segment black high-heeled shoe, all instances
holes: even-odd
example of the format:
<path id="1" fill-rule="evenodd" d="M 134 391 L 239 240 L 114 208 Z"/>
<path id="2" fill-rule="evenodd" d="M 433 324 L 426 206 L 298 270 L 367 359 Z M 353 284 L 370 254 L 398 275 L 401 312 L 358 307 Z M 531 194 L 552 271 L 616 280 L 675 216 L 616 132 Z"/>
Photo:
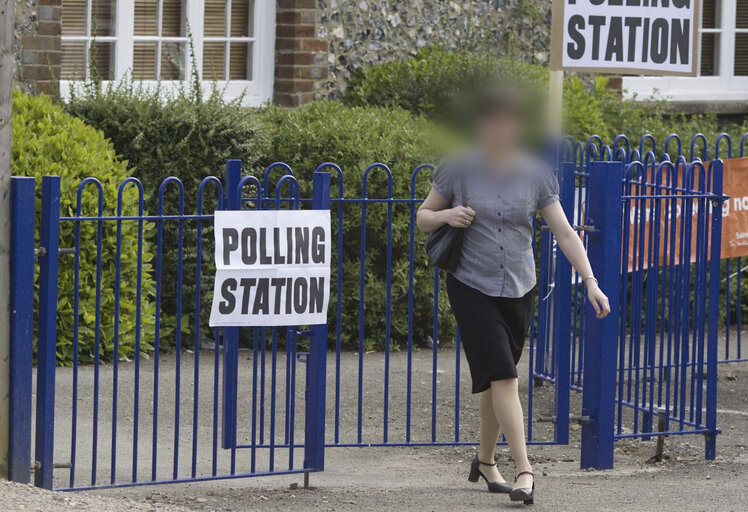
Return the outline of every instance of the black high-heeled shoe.
<path id="1" fill-rule="evenodd" d="M 505 482 L 490 482 L 482 472 L 479 467 L 482 464 L 488 466 L 496 466 L 496 463 L 486 463 L 480 462 L 477 456 L 472 461 L 468 480 L 473 483 L 478 482 L 480 477 L 484 479 L 487 485 L 488 491 L 492 493 L 510 493 L 512 490 L 512 486 Z"/>
<path id="2" fill-rule="evenodd" d="M 525 505 L 532 505 L 534 502 L 534 492 L 535 488 L 534 473 L 530 471 L 522 471 L 515 476 L 515 483 L 521 475 L 526 474 L 533 476 L 533 483 L 531 488 L 516 488 L 512 489 L 509 495 L 511 501 L 523 501 Z"/>

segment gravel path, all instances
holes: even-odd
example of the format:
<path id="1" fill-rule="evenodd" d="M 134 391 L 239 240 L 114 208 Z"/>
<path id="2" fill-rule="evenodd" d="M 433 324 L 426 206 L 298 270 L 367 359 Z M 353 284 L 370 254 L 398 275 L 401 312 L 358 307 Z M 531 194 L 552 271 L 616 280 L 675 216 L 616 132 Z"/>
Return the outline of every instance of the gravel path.
<path id="1" fill-rule="evenodd" d="M 79 493 L 68 493 L 47 491 L 30 485 L 19 484 L 0 480 L 0 493 L 1 499 L 0 510 L 7 511 L 23 511 L 36 512 L 59 511 L 85 511 L 100 512 L 151 511 L 155 510 L 174 511 L 183 511 L 188 510 L 180 506 L 150 501 L 144 501 L 140 496 L 126 497 L 111 497 Z"/>
<path id="2" fill-rule="evenodd" d="M 472 447 L 356 448 L 331 448 L 326 451 L 326 471 L 311 475 L 311 489 L 302 488 L 302 475 L 279 476 L 51 494 L 28 486 L 0 483 L 0 510 L 122 511 L 127 510 L 265 511 L 284 510 L 335 511 L 416 510 L 432 511 L 522 509 L 501 495 L 491 495 L 480 485 L 467 483 L 467 469 L 474 452 Z M 569 446 L 532 446 L 529 451 L 539 478 L 535 511 L 731 511 L 746 510 L 748 492 L 748 363 L 720 366 L 718 426 L 723 430 L 718 438 L 717 461 L 704 461 L 702 436 L 673 436 L 665 439 L 665 461 L 654 465 L 646 462 L 655 452 L 655 442 L 629 439 L 616 443 L 616 469 L 598 472 L 579 471 L 579 426 L 572 424 Z M 420 439 L 430 431 L 430 383 L 432 378 L 429 352 L 423 351 L 414 355 L 414 431 Z M 381 395 L 381 354 L 367 355 L 367 380 L 365 384 L 365 440 L 381 437 L 381 413 L 376 398 Z M 341 401 L 341 440 L 355 434 L 355 409 L 356 354 L 344 354 L 341 373 L 342 389 L 349 390 Z M 76 485 L 85 485 L 91 474 L 86 457 L 90 423 L 82 411 L 90 410 L 89 367 L 81 369 L 79 448 Z M 173 469 L 169 448 L 174 440 L 169 427 L 174 405 L 167 400 L 173 388 L 166 385 L 160 415 L 158 476 L 167 479 Z M 110 414 L 105 385 L 102 390 L 98 483 L 106 482 L 109 476 L 106 417 Z M 190 393 L 184 392 L 183 429 L 180 435 L 180 475 L 190 466 Z M 447 388 L 439 396 L 438 437 L 453 436 L 453 405 Z M 463 395 L 460 437 L 468 441 L 475 438 L 477 417 L 470 396 Z M 56 460 L 64 462 L 69 453 L 64 441 L 70 423 L 60 398 L 57 428 Z M 132 468 L 128 442 L 119 441 L 116 479 L 125 482 Z M 436 377 L 445 386 L 454 381 L 454 360 L 446 349 Z M 547 414 L 552 405 L 552 387 L 544 387 L 536 391 L 535 414 Z M 200 428 L 211 428 L 212 393 L 208 385 L 200 416 Z M 128 440 L 131 412 L 124 401 L 120 402 L 121 439 Z M 69 396 L 70 369 L 59 369 L 57 383 L 59 397 Z M 210 464 L 210 436 L 201 434 L 198 463 Z M 405 355 L 394 352 L 392 389 L 400 393 L 399 359 Z M 391 412 L 392 436 L 402 435 L 397 412 L 403 408 L 395 402 Z M 511 478 L 511 465 L 506 448 L 501 448 L 499 462 L 505 477 Z M 162 356 L 162 374 L 165 384 L 172 375 L 173 356 Z M 55 486 L 65 486 L 69 470 L 55 470 Z M 250 374 L 252 360 L 245 356 L 240 363 L 244 379 Z M 534 423 L 539 440 L 547 435 L 548 423 Z M 148 364 L 143 362 L 144 389 L 150 389 Z M 142 424 L 141 437 L 148 440 L 150 418 Z M 150 469 L 147 456 L 139 464 L 147 479 Z M 191 368 L 183 368 L 183 382 L 190 380 Z M 110 368 L 102 368 L 102 383 L 109 379 Z M 150 445 L 144 440 L 143 453 L 150 454 Z M 200 382 L 211 383 L 211 371 Z M 120 366 L 121 376 L 130 370 L 126 365 Z M 463 388 L 470 377 L 462 373 Z M 243 450 L 240 457 L 246 461 L 247 451 Z M 183 363 L 192 356 L 183 354 Z"/>

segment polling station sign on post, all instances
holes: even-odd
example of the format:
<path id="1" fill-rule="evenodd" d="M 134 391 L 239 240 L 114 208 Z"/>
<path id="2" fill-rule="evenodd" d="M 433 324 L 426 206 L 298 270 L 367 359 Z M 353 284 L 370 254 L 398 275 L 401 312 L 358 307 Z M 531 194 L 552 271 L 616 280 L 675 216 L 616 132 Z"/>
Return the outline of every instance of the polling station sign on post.
<path id="1" fill-rule="evenodd" d="M 296 210 L 246 211 L 216 211 L 214 219 L 215 247 L 215 263 L 216 269 L 210 326 L 278 326 L 326 324 L 329 293 L 331 246 L 330 210 Z"/>
<path id="2" fill-rule="evenodd" d="M 553 8 L 551 69 L 632 74 L 683 75 L 696 75 L 699 0 L 553 0 Z"/>

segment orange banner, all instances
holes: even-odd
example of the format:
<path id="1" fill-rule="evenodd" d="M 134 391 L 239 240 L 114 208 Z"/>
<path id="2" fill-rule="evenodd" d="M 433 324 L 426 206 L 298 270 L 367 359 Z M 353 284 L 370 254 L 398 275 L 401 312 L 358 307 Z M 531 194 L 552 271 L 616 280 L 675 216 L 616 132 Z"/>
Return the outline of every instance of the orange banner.
<path id="1" fill-rule="evenodd" d="M 740 257 L 748 255 L 748 157 L 724 160 L 723 191 L 725 195 L 730 196 L 723 205 L 722 245 L 721 250 L 722 258 Z"/>
<path id="2" fill-rule="evenodd" d="M 628 234 L 628 271 L 647 269 L 650 265 L 650 260 L 656 258 L 659 265 L 682 264 L 682 252 L 690 239 L 690 252 L 687 257 L 692 262 L 696 261 L 699 214 L 699 205 L 703 205 L 709 210 L 704 229 L 711 230 L 710 220 L 713 207 L 712 202 L 685 197 L 673 199 L 667 185 L 667 177 L 663 176 L 663 189 L 659 194 L 669 198 L 630 199 L 626 218 Z M 748 158 L 724 160 L 723 193 L 730 196 L 722 205 L 721 258 L 748 256 Z M 681 189 L 697 188 L 702 178 L 697 170 L 692 187 L 684 183 L 684 172 L 676 172 L 677 187 Z M 631 185 L 630 195 L 646 197 L 656 193 L 650 188 Z M 707 245 L 702 257 L 709 259 L 708 240 Z M 659 228 L 651 223 L 653 219 L 659 219 Z M 653 183 L 655 178 L 648 176 L 646 182 Z M 652 247 L 652 240 L 657 240 L 657 246 Z M 690 221 L 685 217 L 690 214 Z"/>

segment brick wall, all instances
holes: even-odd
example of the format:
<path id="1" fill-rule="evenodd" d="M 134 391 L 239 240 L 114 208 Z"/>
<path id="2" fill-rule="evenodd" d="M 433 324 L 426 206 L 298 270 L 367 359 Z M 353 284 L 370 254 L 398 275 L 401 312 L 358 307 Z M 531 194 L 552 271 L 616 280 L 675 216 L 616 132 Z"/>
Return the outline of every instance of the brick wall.
<path id="1" fill-rule="evenodd" d="M 327 80 L 329 71 L 328 56 L 329 43 L 325 39 L 317 38 L 317 9 L 316 0 L 278 0 L 276 12 L 276 36 L 274 102 L 284 106 L 293 107 L 306 103 L 314 99 L 322 84 Z"/>
<path id="2" fill-rule="evenodd" d="M 43 93 L 55 96 L 59 94 L 59 88 L 61 53 L 60 41 L 61 23 L 61 0 L 16 0 L 14 32 L 15 78 L 17 85 L 29 92 Z"/>

